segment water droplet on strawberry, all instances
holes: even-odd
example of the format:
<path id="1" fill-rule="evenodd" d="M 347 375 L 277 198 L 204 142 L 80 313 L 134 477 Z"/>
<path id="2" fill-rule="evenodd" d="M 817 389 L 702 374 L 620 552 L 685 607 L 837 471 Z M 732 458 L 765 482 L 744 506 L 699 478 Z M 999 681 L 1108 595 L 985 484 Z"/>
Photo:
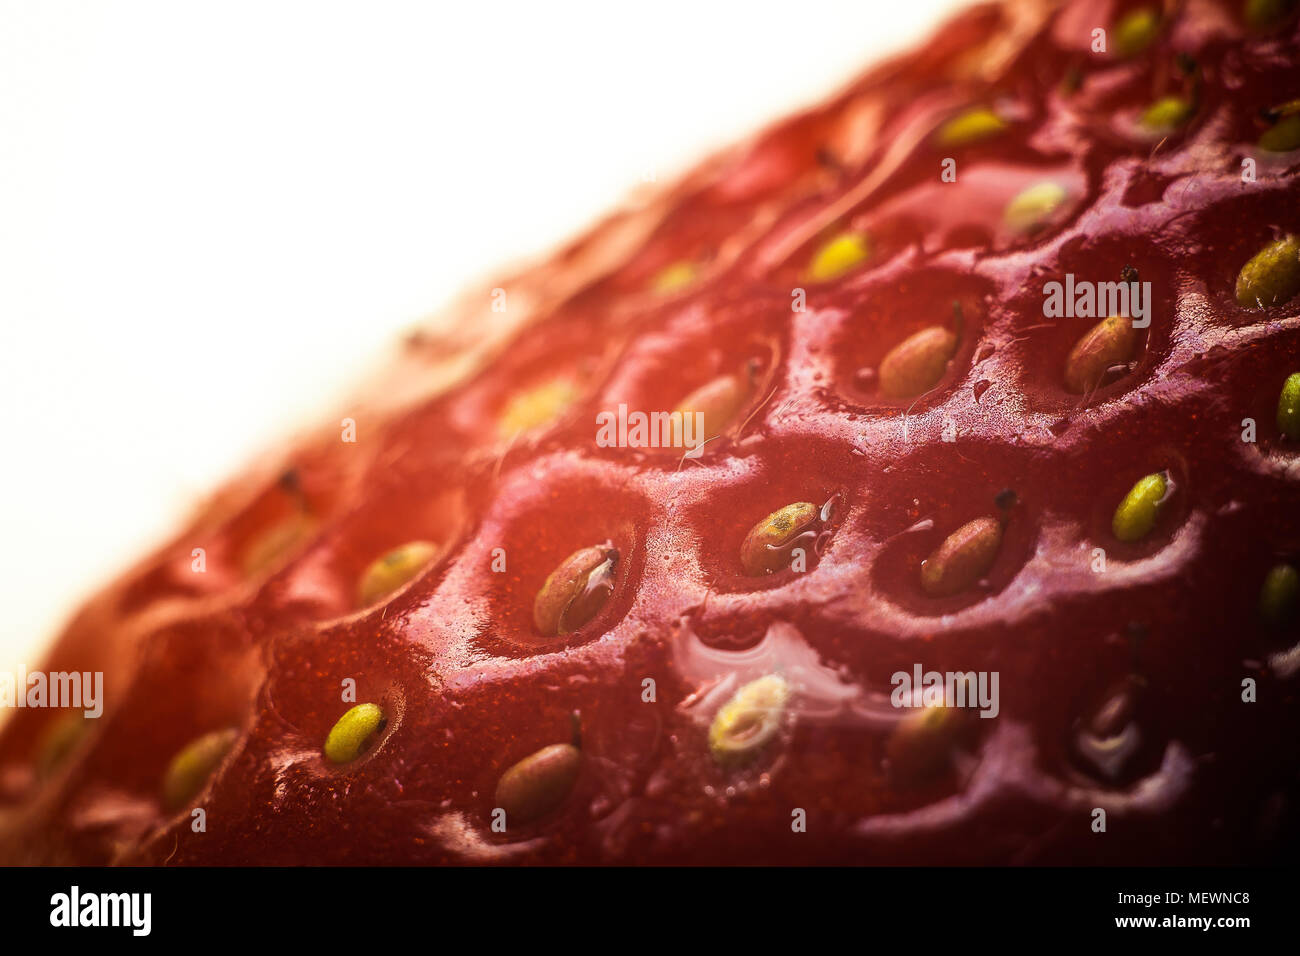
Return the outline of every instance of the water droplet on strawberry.
<path id="1" fill-rule="evenodd" d="M 873 392 L 876 386 L 878 378 L 876 370 L 871 367 L 864 367 L 856 370 L 852 376 L 852 382 L 855 387 L 863 392 Z"/>

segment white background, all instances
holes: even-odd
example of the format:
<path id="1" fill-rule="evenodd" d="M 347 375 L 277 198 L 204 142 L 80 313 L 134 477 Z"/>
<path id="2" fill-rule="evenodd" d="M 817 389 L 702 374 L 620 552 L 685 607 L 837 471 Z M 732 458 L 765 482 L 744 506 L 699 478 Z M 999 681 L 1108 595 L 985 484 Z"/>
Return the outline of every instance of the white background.
<path id="1" fill-rule="evenodd" d="M 548 248 L 618 203 L 650 168 L 663 177 L 786 112 L 817 100 L 877 58 L 921 39 L 953 5 L 952 0 L 732 2 L 379 3 L 0 0 L 0 587 L 0 669 L 39 664 L 39 650 L 85 594 L 168 532 L 202 493 L 296 425 L 313 419 L 387 352 L 399 332 L 495 266 Z"/>

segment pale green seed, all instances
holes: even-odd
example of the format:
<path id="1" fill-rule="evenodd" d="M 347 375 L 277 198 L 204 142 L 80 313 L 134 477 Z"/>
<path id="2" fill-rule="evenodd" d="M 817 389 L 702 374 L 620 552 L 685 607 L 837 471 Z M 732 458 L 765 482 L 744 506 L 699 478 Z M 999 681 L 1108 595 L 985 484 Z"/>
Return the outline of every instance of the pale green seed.
<path id="1" fill-rule="evenodd" d="M 1300 291 L 1300 238 L 1294 235 L 1287 235 L 1266 245 L 1241 268 L 1236 282 L 1235 293 L 1238 304 L 1246 308 L 1265 307 L 1285 303 Z"/>
<path id="2" fill-rule="evenodd" d="M 162 786 L 163 806 L 170 811 L 177 810 L 189 803 L 200 792 L 210 776 L 220 764 L 238 738 L 238 730 L 230 728 L 208 733 L 196 738 L 180 750 L 173 758 L 164 775 Z"/>
<path id="3" fill-rule="evenodd" d="M 1190 102 L 1179 96 L 1166 96 L 1152 103 L 1142 114 L 1140 120 L 1141 125 L 1153 133 L 1168 133 L 1180 127 L 1190 119 L 1194 111 Z"/>
<path id="4" fill-rule="evenodd" d="M 355 705 L 339 719 L 328 734 L 324 749 L 325 757 L 334 764 L 346 764 L 356 759 L 375 733 L 380 730 L 384 721 L 384 712 L 378 705 L 371 703 Z"/>
<path id="5" fill-rule="evenodd" d="M 1155 38 L 1160 28 L 1160 19 L 1158 13 L 1150 7 L 1143 7 L 1130 12 L 1119 21 L 1114 30 L 1116 52 L 1123 57 L 1131 57 L 1145 50 Z"/>
<path id="6" fill-rule="evenodd" d="M 1277 411 L 1277 424 L 1282 433 L 1291 440 L 1300 440 L 1300 371 L 1290 375 L 1285 381 L 1280 393 Z"/>
<path id="7" fill-rule="evenodd" d="M 358 587 L 358 606 L 366 606 L 391 595 L 410 581 L 438 555 L 439 547 L 429 541 L 413 541 L 393 549 L 372 562 L 362 574 Z"/>
<path id="8" fill-rule="evenodd" d="M 1044 181 L 1031 186 L 1018 193 L 1008 204 L 1004 211 L 1004 223 L 1014 232 L 1024 233 L 1033 231 L 1045 225 L 1067 199 L 1067 191 L 1057 183 L 1050 181 Z"/>
<path id="9" fill-rule="evenodd" d="M 845 232 L 834 237 L 821 246 L 814 255 L 807 269 L 807 278 L 812 281 L 829 281 L 845 274 L 855 268 L 870 256 L 871 248 L 869 237 L 863 234 L 851 232 Z"/>
<path id="10" fill-rule="evenodd" d="M 1266 576 L 1261 589 L 1259 603 L 1261 615 L 1271 624 L 1281 625 L 1286 623 L 1294 617 L 1300 593 L 1300 573 L 1293 565 L 1282 563 L 1273 567 Z"/>
<path id="11" fill-rule="evenodd" d="M 711 755 L 719 764 L 732 765 L 744 762 L 752 758 L 777 735 L 790 697 L 790 686 L 780 675 L 770 674 L 747 683 L 719 710 L 712 723 L 708 737 Z"/>
<path id="12" fill-rule="evenodd" d="M 90 722 L 81 712 L 70 712 L 62 715 L 53 723 L 45 728 L 37 748 L 36 765 L 38 777 L 47 778 L 63 763 L 76 747 L 88 730 Z"/>
<path id="13" fill-rule="evenodd" d="M 1158 518 L 1169 488 L 1166 476 L 1162 473 L 1154 473 L 1141 478 L 1132 488 L 1118 506 L 1113 516 L 1112 527 L 1114 535 L 1122 541 L 1133 542 L 1141 539 L 1151 532 Z"/>
<path id="14" fill-rule="evenodd" d="M 1272 152 L 1289 152 L 1300 148 L 1300 113 L 1293 113 L 1280 119 L 1260 136 L 1258 144 L 1261 149 Z"/>
<path id="15" fill-rule="evenodd" d="M 935 135 L 935 141 L 937 145 L 946 147 L 959 146 L 988 139 L 1001 133 L 1007 128 L 1007 122 L 987 107 L 976 107 L 967 110 L 950 119 L 939 127 Z"/>

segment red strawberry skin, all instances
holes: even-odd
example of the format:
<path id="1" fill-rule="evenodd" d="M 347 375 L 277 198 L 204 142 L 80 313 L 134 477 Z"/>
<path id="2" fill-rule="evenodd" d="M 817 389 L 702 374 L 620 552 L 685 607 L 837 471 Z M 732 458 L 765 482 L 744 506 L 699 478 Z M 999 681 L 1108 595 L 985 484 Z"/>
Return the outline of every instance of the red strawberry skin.
<path id="1" fill-rule="evenodd" d="M 497 283 L 511 305 L 495 313 L 489 291 L 469 295 L 450 337 L 413 336 L 389 373 L 345 413 L 359 423 L 357 443 L 325 429 L 277 464 L 232 483 L 173 541 L 88 603 L 42 667 L 105 673 L 105 709 L 55 763 L 48 748 L 57 710 L 19 709 L 0 731 L 0 862 L 104 864 L 807 863 L 1220 863 L 1271 860 L 1295 844 L 1297 784 L 1296 625 L 1262 622 L 1259 591 L 1271 567 L 1300 559 L 1300 449 L 1276 423 L 1279 389 L 1300 366 L 1300 298 L 1243 308 L 1233 294 L 1239 271 L 1265 245 L 1300 229 L 1299 155 L 1255 146 L 1280 105 L 1300 98 L 1296 15 L 1252 26 L 1237 5 L 1190 0 L 1166 10 L 1147 46 L 1128 57 L 1112 52 L 1121 19 L 1141 4 L 985 4 L 952 21 L 919 51 L 874 69 L 831 100 L 706 163 L 639 209 L 614 216 L 531 271 Z M 1130 360 L 1085 395 L 1064 387 L 1066 357 L 1096 319 L 1044 317 L 1044 283 L 1065 277 L 1114 282 L 1128 266 L 1152 289 L 1151 320 Z M 923 670 L 999 673 L 999 716 L 963 720 L 927 773 L 903 774 L 904 712 L 890 706 L 891 674 Z M 713 379 L 735 374 L 745 401 L 702 454 L 597 444 L 597 415 L 618 408 L 667 411 Z M 533 604 L 547 577 L 575 551 L 607 542 L 617 553 L 613 591 L 586 623 L 554 638 L 537 632 Z M 781 674 L 792 692 L 772 738 L 738 767 L 710 752 L 710 727 L 728 695 L 764 674 Z M 740 550 L 755 523 L 792 502 L 832 503 L 806 570 L 746 576 Z M 556 806 L 532 820 L 492 829 L 502 774 L 531 753 L 572 740 L 581 757 Z M 882 395 L 876 371 L 892 348 L 923 328 L 952 325 L 955 301 L 961 316 L 955 349 L 935 386 L 914 399 Z M 993 515 L 1002 535 L 978 583 L 944 597 L 923 590 L 919 568 L 959 526 Z M 162 805 L 159 785 L 175 755 L 199 735 L 238 727 L 235 744 L 180 811 Z M 358 581 L 376 556 L 417 539 L 437 542 L 439 557 L 383 601 L 358 608 Z M 339 766 L 322 754 L 349 679 L 387 718 L 359 758 Z M 1164 472 L 1173 486 L 1151 533 L 1134 543 L 1117 539 L 1111 518 L 1136 480 Z M 1003 211 L 1020 191 L 1046 180 L 1064 187 L 1065 200 L 1035 232 L 1014 231 Z M 814 282 L 807 271 L 827 239 L 845 232 L 869 237 L 869 254 L 840 276 Z M 1002 125 L 985 140 L 942 143 L 942 124 L 971 107 L 989 107 Z M 1165 95 L 1184 98 L 1190 117 L 1163 133 L 1142 129 L 1141 111 Z M 536 423 L 517 397 L 559 379 L 565 399 Z M 677 262 L 694 265 L 682 287 L 655 291 L 655 278 Z M 1096 27 L 1108 29 L 1112 53 L 1092 50 Z"/>

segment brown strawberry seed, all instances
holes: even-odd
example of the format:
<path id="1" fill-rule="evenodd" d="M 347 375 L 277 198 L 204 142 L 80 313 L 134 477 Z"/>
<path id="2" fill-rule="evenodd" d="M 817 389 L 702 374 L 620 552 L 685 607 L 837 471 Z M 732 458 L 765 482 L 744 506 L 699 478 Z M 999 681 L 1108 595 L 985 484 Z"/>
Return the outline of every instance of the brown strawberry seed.
<path id="1" fill-rule="evenodd" d="M 926 593 L 934 597 L 952 596 L 970 588 L 980 580 L 993 564 L 1002 541 L 1003 527 L 1000 521 L 992 517 L 981 517 L 971 521 L 952 532 L 921 566 L 921 584 Z"/>
<path id="2" fill-rule="evenodd" d="M 520 760 L 502 774 L 495 792 L 495 804 L 506 812 L 507 822 L 529 823 L 553 811 L 567 798 L 575 783 L 581 766 L 581 752 L 574 744 L 564 743 L 547 746 Z"/>
<path id="3" fill-rule="evenodd" d="M 1081 337 L 1072 349 L 1067 359 L 1065 369 L 1065 383 L 1068 390 L 1077 394 L 1089 392 L 1102 382 L 1108 370 L 1131 360 L 1135 350 L 1138 336 L 1129 317 L 1111 316 L 1100 322 Z"/>
<path id="4" fill-rule="evenodd" d="M 741 561 L 745 574 L 752 576 L 770 574 L 790 566 L 790 545 L 819 520 L 819 508 L 811 502 L 799 502 L 782 507 L 759 522 L 750 530 L 741 547 Z"/>
<path id="5" fill-rule="evenodd" d="M 931 705 L 909 714 L 898 723 L 888 739 L 885 750 L 891 774 L 904 780 L 917 781 L 941 771 L 947 764 L 964 728 L 963 714 L 959 708 L 937 705 Z"/>
<path id="6" fill-rule="evenodd" d="M 915 333 L 897 345 L 885 356 L 880 365 L 879 380 L 882 392 L 890 398 L 909 398 L 922 394 L 932 388 L 943 375 L 948 363 L 956 351 L 958 340 L 956 333 L 940 326 L 933 326 Z"/>
<path id="7" fill-rule="evenodd" d="M 1265 246 L 1241 268 L 1236 282 L 1235 293 L 1237 303 L 1244 308 L 1266 307 L 1283 304 L 1300 292 L 1300 237 L 1288 235 Z"/>
<path id="8" fill-rule="evenodd" d="M 682 399 L 675 410 L 685 418 L 692 415 L 703 415 L 703 428 L 692 433 L 698 443 L 723 433 L 752 395 L 753 381 L 752 368 L 740 373 L 720 376 L 703 385 Z"/>
<path id="9" fill-rule="evenodd" d="M 552 637 L 570 633 L 582 627 L 596 616 L 614 590 L 619 551 L 609 542 L 599 545 L 580 549 L 567 557 L 548 578 L 536 597 L 534 605 L 534 621 L 538 630 L 545 636 Z"/>
<path id="10" fill-rule="evenodd" d="M 735 765 L 750 760 L 776 736 L 780 728 L 789 700 L 791 691 L 788 683 L 780 675 L 770 674 L 752 681 L 741 687 L 719 711 L 711 724 L 708 737 L 710 752 L 717 763 L 725 765 Z"/>
<path id="11" fill-rule="evenodd" d="M 1276 418 L 1279 429 L 1289 440 L 1300 440 L 1300 372 L 1290 374 L 1284 382 L 1279 395 Z"/>

